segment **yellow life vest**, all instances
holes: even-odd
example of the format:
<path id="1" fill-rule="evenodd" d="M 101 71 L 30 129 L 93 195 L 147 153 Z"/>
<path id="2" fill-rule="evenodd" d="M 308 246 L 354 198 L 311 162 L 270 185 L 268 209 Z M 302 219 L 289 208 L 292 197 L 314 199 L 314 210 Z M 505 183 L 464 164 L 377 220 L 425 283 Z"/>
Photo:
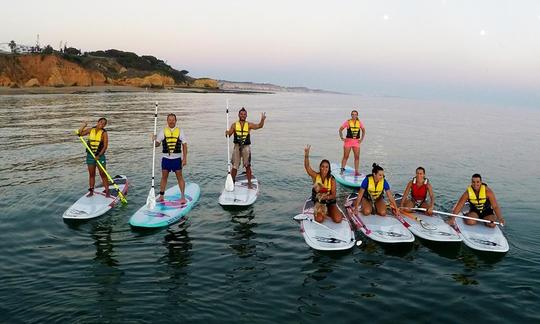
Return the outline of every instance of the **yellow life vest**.
<path id="1" fill-rule="evenodd" d="M 235 124 L 235 129 L 234 138 L 233 142 L 237 144 L 244 145 L 250 145 L 249 127 L 249 123 L 245 120 L 243 126 L 242 125 L 238 120 Z"/>
<path id="2" fill-rule="evenodd" d="M 315 184 L 319 184 L 323 186 L 329 192 L 331 191 L 332 187 L 332 181 L 331 176 L 327 177 L 324 182 L 324 184 L 321 177 L 318 173 L 315 180 Z"/>
<path id="3" fill-rule="evenodd" d="M 101 129 L 97 130 L 96 128 L 92 128 L 90 131 L 88 138 L 88 144 L 92 152 L 95 154 L 103 147 L 102 139 L 103 129 Z"/>
<path id="4" fill-rule="evenodd" d="M 384 190 L 384 179 L 378 182 L 376 186 L 375 187 L 375 182 L 373 176 L 368 176 L 368 193 L 372 200 L 373 201 L 374 201 L 379 198 L 382 194 Z"/>
<path id="5" fill-rule="evenodd" d="M 480 188 L 479 194 L 478 198 L 471 185 L 468 187 L 469 203 L 473 205 L 480 212 L 482 212 L 487 201 L 486 190 L 486 185 L 482 184 Z"/>
<path id="6" fill-rule="evenodd" d="M 347 130 L 347 134 L 346 137 L 348 138 L 352 138 L 356 139 L 360 138 L 360 121 L 358 120 L 353 120 L 351 119 L 347 121 L 349 126 Z"/>
<path id="7" fill-rule="evenodd" d="M 163 149 L 163 153 L 181 153 L 181 146 L 182 142 L 179 138 L 180 134 L 180 129 L 176 127 L 172 130 L 167 127 L 165 128 L 164 129 L 164 139 L 162 142 Z"/>

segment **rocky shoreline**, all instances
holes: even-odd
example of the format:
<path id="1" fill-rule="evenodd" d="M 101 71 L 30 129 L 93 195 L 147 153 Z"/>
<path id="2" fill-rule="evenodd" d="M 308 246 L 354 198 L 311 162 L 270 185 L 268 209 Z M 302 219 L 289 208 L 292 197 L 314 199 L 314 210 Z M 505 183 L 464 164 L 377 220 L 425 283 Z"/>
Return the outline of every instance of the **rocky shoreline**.
<path id="1" fill-rule="evenodd" d="M 22 95 L 45 94 L 80 94 L 103 93 L 139 92 L 160 92 L 193 93 L 223 93 L 246 94 L 273 94 L 274 92 L 265 91 L 243 90 L 238 89 L 236 90 L 211 89 L 205 88 L 181 87 L 170 87 L 161 89 L 155 88 L 144 88 L 132 86 L 68 86 L 64 87 L 26 87 L 20 88 L 0 87 L 0 95 Z"/>

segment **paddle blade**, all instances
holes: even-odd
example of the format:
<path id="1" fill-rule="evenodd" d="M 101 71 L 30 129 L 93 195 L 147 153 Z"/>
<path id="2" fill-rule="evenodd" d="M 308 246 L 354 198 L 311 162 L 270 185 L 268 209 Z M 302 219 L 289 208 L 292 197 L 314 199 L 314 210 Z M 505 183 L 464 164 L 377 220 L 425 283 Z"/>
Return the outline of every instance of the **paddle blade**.
<path id="1" fill-rule="evenodd" d="M 147 199 L 146 206 L 148 209 L 154 209 L 156 205 L 156 201 L 154 188 L 151 188 L 148 195 Z"/>
<path id="2" fill-rule="evenodd" d="M 299 214 L 297 215 L 296 215 L 292 218 L 296 221 L 301 221 L 309 219 L 307 218 L 309 217 L 305 214 Z"/>
<path id="3" fill-rule="evenodd" d="M 231 175 L 230 172 L 227 176 L 225 184 L 225 190 L 230 192 L 233 191 L 234 191 L 234 183 Z"/>

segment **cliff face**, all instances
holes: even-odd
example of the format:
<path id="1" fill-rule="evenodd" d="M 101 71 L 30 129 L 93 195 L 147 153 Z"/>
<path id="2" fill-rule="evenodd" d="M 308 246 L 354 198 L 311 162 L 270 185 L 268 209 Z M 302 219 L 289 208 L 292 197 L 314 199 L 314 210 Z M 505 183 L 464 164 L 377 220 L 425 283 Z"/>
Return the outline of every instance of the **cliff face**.
<path id="1" fill-rule="evenodd" d="M 55 54 L 46 55 L 42 54 L 32 55 L 0 55 L 0 86 L 13 88 L 22 87 L 30 87 L 49 86 L 53 87 L 78 86 L 122 85 L 153 88 L 161 88 L 169 86 L 187 86 L 197 87 L 201 84 L 212 84 L 212 87 L 217 87 L 217 82 L 201 82 L 187 76 L 179 82 L 172 77 L 161 72 L 148 70 L 143 71 L 132 68 L 127 68 L 118 63 L 115 59 L 103 57 L 77 57 L 72 61 Z"/>

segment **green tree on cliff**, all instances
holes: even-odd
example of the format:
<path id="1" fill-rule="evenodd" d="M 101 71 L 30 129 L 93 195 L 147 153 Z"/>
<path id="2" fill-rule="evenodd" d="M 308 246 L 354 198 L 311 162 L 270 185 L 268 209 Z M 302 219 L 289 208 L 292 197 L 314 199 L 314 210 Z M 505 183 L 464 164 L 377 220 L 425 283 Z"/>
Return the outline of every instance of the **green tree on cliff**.
<path id="1" fill-rule="evenodd" d="M 53 50 L 52 46 L 48 45 L 42 50 L 42 54 L 52 54 L 54 50 Z"/>
<path id="2" fill-rule="evenodd" d="M 17 46 L 14 40 L 11 40 L 8 46 L 10 47 L 12 53 L 16 53 L 16 48 Z"/>

